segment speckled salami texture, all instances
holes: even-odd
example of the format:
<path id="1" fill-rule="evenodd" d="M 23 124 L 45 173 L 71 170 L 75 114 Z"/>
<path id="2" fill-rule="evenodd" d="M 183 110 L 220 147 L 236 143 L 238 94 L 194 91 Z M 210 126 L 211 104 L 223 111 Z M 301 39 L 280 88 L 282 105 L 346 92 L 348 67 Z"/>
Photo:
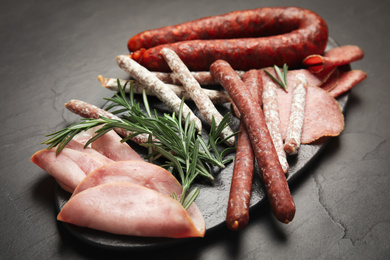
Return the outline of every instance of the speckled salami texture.
<path id="1" fill-rule="evenodd" d="M 219 84 L 211 75 L 209 71 L 191 71 L 192 75 L 201 86 L 215 85 Z M 174 85 L 179 85 L 183 84 L 181 82 L 175 73 L 167 72 L 152 72 L 155 76 L 165 83 L 176 84 Z M 237 74 L 241 77 L 244 75 L 245 71 L 236 71 Z"/>
<path id="2" fill-rule="evenodd" d="M 222 58 L 237 70 L 244 70 L 257 69 L 269 66 L 288 64 L 290 68 L 300 66 L 303 59 L 312 54 L 321 54 L 325 49 L 328 38 L 328 30 L 326 22 L 314 12 L 306 9 L 295 7 L 272 7 L 234 11 L 226 14 L 209 17 L 176 25 L 146 31 L 136 35 L 129 40 L 128 45 L 132 58 L 152 71 L 165 71 L 169 70 L 160 53 L 161 48 L 168 47 L 175 51 L 191 71 L 197 71 L 208 70 L 212 62 Z"/>
<path id="3" fill-rule="evenodd" d="M 272 139 L 280 161 L 283 170 L 286 174 L 289 168 L 289 167 L 283 145 L 283 138 L 281 133 L 281 129 L 279 111 L 277 94 L 276 90 L 277 86 L 271 82 L 267 82 L 263 87 L 262 97 L 263 103 L 263 109 L 264 115 L 267 125 L 269 131 Z"/>
<path id="4" fill-rule="evenodd" d="M 284 146 L 284 150 L 289 154 L 297 154 L 298 151 L 301 144 L 301 136 L 303 127 L 305 112 L 306 94 L 307 82 L 306 77 L 302 74 L 296 74 L 296 80 L 295 85 L 293 89 L 293 94 L 290 112 L 289 122 L 287 130 L 285 142 Z"/>
<path id="5" fill-rule="evenodd" d="M 101 116 L 111 119 L 121 120 L 120 118 L 113 114 L 109 112 L 91 104 L 78 100 L 72 100 L 65 104 L 66 108 L 72 112 L 85 118 L 92 118 L 97 119 Z M 140 134 L 130 139 L 136 143 L 140 144 L 144 143 L 148 141 L 148 135 L 142 134 Z M 123 137 L 126 137 L 132 134 L 133 134 L 133 132 L 124 130 L 125 129 L 117 128 L 114 130 L 120 135 Z"/>
<path id="6" fill-rule="evenodd" d="M 216 108 L 213 103 L 199 84 L 185 65 L 180 59 L 175 52 L 167 48 L 163 48 L 161 52 L 171 69 L 175 74 L 179 80 L 182 84 L 184 88 L 194 102 L 206 121 L 211 125 L 213 118 L 214 118 L 217 127 L 223 119 L 223 117 Z M 229 146 L 233 146 L 235 143 L 235 139 L 233 135 L 233 132 L 228 125 L 221 133 L 221 139 L 229 138 L 225 140 Z"/>
<path id="7" fill-rule="evenodd" d="M 295 204 L 291 195 L 284 172 L 281 166 L 274 146 L 266 124 L 262 110 L 238 75 L 234 71 L 228 63 L 219 59 L 210 66 L 210 71 L 213 75 L 227 91 L 238 108 L 241 114 L 241 118 L 244 122 L 248 132 L 253 150 L 260 169 L 269 202 L 276 218 L 283 223 L 288 223 L 294 218 L 295 212 Z"/>
<path id="8" fill-rule="evenodd" d="M 255 158 L 249 137 L 243 120 L 240 121 L 239 132 L 237 142 L 236 154 L 235 158 L 227 210 L 226 221 L 228 228 L 232 230 L 240 230 L 247 226 L 249 219 L 249 211 L 252 186 L 253 173 L 254 169 Z M 246 86 L 256 100 L 259 106 L 261 104 L 262 80 L 262 76 L 260 70 L 250 70 L 244 74 L 242 78 Z"/>
<path id="9" fill-rule="evenodd" d="M 214 104 L 222 104 L 230 102 L 230 98 L 227 92 L 210 89 L 202 88 L 205 93 Z M 99 74 L 98 79 L 103 87 L 115 91 L 119 91 L 117 83 L 117 79 L 111 78 L 105 78 Z M 183 86 L 166 83 L 166 86 L 170 88 L 180 98 L 184 97 L 187 101 L 191 99 L 190 95 L 186 91 Z M 144 89 L 147 95 L 154 96 L 154 93 L 144 86 L 137 81 L 133 80 L 133 90 L 135 94 L 142 94 Z M 129 82 L 129 80 L 119 79 L 121 86 L 125 86 L 126 82 Z M 130 87 L 126 87 L 124 92 L 129 92 Z"/>
<path id="10" fill-rule="evenodd" d="M 135 79 L 151 91 L 168 107 L 173 111 L 178 114 L 181 102 L 181 99 L 168 87 L 148 70 L 124 54 L 117 57 L 117 62 L 120 68 L 127 72 L 131 77 Z M 183 118 L 187 117 L 188 114 L 190 118 L 195 123 L 195 127 L 199 133 L 202 131 L 202 125 L 200 119 L 196 117 L 196 116 L 188 106 L 184 103 L 183 110 Z"/>

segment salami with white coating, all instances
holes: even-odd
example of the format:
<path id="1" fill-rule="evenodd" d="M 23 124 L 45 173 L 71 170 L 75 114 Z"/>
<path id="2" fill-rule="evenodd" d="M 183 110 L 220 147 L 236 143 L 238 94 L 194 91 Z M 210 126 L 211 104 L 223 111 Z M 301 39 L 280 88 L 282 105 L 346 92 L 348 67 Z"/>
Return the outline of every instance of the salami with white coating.
<path id="1" fill-rule="evenodd" d="M 148 88 L 168 107 L 173 111 L 178 114 L 181 102 L 181 99 L 177 97 L 175 93 L 160 80 L 155 76 L 147 69 L 139 64 L 135 61 L 127 56 L 123 55 L 117 56 L 117 62 L 120 68 L 125 71 L 132 77 Z M 188 115 L 191 121 L 195 122 L 195 127 L 200 134 L 202 130 L 202 124 L 200 120 L 185 103 L 183 109 L 183 116 L 184 120 Z"/>
<path id="2" fill-rule="evenodd" d="M 217 128 L 223 119 L 223 117 L 220 113 L 216 108 L 212 102 L 207 96 L 203 89 L 192 75 L 188 69 L 175 52 L 167 48 L 163 48 L 161 52 L 173 72 L 175 73 L 185 89 L 195 103 L 200 112 L 208 123 L 211 125 L 214 119 Z M 233 146 L 235 144 L 235 140 L 232 129 L 228 126 L 221 131 L 221 137 L 229 146 Z"/>
<path id="3" fill-rule="evenodd" d="M 287 130 L 285 142 L 284 146 L 284 150 L 290 155 L 297 154 L 301 144 L 301 136 L 303 127 L 305 112 L 306 94 L 307 82 L 306 77 L 302 74 L 296 75 L 296 80 L 293 92 L 291 107 L 290 112 L 289 122 Z"/>
<path id="4" fill-rule="evenodd" d="M 283 170 L 286 174 L 289 168 L 289 167 L 283 145 L 283 138 L 281 132 L 280 120 L 278 102 L 277 94 L 276 90 L 277 86 L 272 82 L 267 82 L 263 87 L 262 97 L 263 103 L 263 111 L 267 126 L 274 144 L 276 150 Z"/>

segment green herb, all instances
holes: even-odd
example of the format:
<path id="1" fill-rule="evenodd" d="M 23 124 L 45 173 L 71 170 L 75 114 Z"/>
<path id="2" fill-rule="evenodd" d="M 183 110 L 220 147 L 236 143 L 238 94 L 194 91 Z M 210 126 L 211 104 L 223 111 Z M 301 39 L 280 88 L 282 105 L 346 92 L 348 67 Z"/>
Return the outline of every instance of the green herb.
<path id="1" fill-rule="evenodd" d="M 152 114 L 145 91 L 143 93 L 143 99 L 144 107 L 146 112 L 142 112 L 140 104 L 134 98 L 134 94 L 132 82 L 130 86 L 129 99 L 127 99 L 124 89 L 126 84 L 123 89 L 118 80 L 119 95 L 118 93 L 112 98 L 105 98 L 113 104 L 106 108 L 106 110 L 116 109 L 112 114 L 122 114 L 121 120 L 111 119 L 101 117 L 98 119 L 85 119 L 64 129 L 48 135 L 50 138 L 43 143 L 48 145 L 48 149 L 52 148 L 57 146 L 56 154 L 59 154 L 69 141 L 76 135 L 81 132 L 97 126 L 102 126 L 96 131 L 96 135 L 89 140 L 85 145 L 85 147 L 109 131 L 117 128 L 121 128 L 133 132 L 133 134 L 122 139 L 121 142 L 125 142 L 139 134 L 145 134 L 149 135 L 149 141 L 141 144 L 149 149 L 147 157 L 151 162 L 162 156 L 169 160 L 162 166 L 168 168 L 172 174 L 177 174 L 183 187 L 182 195 L 179 199 L 176 194 L 172 194 L 172 197 L 178 199 L 184 208 L 188 208 L 198 195 L 200 191 L 196 188 L 190 189 L 197 176 L 202 176 L 212 180 L 215 178 L 210 174 L 210 166 L 216 166 L 222 168 L 233 159 L 224 159 L 234 148 L 218 148 L 224 141 L 219 138 L 221 131 L 229 125 L 230 114 L 226 114 L 219 126 L 215 128 L 215 122 L 214 120 L 207 140 L 204 140 L 200 134 L 198 134 L 194 126 L 194 122 L 190 121 L 188 115 L 182 123 L 182 115 L 184 99 L 182 101 L 179 112 L 177 116 L 173 112 L 172 115 L 165 114 L 161 117 L 156 110 Z"/>
<path id="2" fill-rule="evenodd" d="M 283 65 L 283 69 L 282 73 L 281 70 L 278 66 L 274 65 L 274 69 L 279 79 L 278 79 L 269 72 L 266 70 L 264 70 L 267 75 L 277 84 L 281 87 L 287 92 L 288 92 L 287 87 L 287 77 L 288 67 L 286 63 Z"/>

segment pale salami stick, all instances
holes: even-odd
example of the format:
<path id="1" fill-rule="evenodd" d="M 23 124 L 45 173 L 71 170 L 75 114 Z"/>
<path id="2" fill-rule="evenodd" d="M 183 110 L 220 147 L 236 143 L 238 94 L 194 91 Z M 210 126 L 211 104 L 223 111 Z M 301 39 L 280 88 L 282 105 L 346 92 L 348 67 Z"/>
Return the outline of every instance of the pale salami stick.
<path id="1" fill-rule="evenodd" d="M 219 84 L 211 75 L 209 71 L 191 71 L 192 76 L 196 79 L 199 84 L 203 86 L 212 85 L 217 85 Z M 165 72 L 152 72 L 155 76 L 165 83 L 180 85 L 182 84 L 180 80 L 175 73 Z M 237 74 L 241 77 L 244 75 L 245 71 L 240 71 L 236 70 Z"/>
<path id="2" fill-rule="evenodd" d="M 234 230 L 240 230 L 247 226 L 249 219 L 250 198 L 251 198 L 252 185 L 255 157 L 245 125 L 244 120 L 240 120 L 239 133 L 237 139 L 237 146 L 231 183 L 226 218 L 226 222 L 229 229 Z M 262 91 L 262 73 L 258 70 L 250 70 L 244 74 L 242 78 L 246 86 L 256 100 L 259 106 L 261 106 L 261 98 L 260 94 Z"/>
<path id="3" fill-rule="evenodd" d="M 194 102 L 206 121 L 211 125 L 213 118 L 214 118 L 217 127 L 223 119 L 223 116 L 219 112 L 203 90 L 202 88 L 176 53 L 170 49 L 166 48 L 161 49 L 161 53 L 172 71 L 176 74 L 177 78 L 179 79 L 186 91 Z M 226 142 L 229 146 L 233 146 L 235 143 L 235 139 L 233 135 L 233 132 L 228 125 L 221 133 L 221 138 L 223 139 L 227 138 Z"/>
<path id="4" fill-rule="evenodd" d="M 296 80 L 293 92 L 290 114 L 286 137 L 284 147 L 285 152 L 290 155 L 297 154 L 301 144 L 301 137 L 303 126 L 305 110 L 306 96 L 306 92 L 307 84 L 306 77 L 302 74 L 296 74 Z"/>
<path id="5" fill-rule="evenodd" d="M 230 102 L 230 97 L 226 92 L 203 88 L 204 92 L 210 99 L 214 104 L 222 104 Z M 99 75 L 98 78 L 103 87 L 117 92 L 119 91 L 117 83 L 117 79 L 111 78 L 105 78 L 101 75 Z M 187 100 L 191 100 L 190 95 L 185 90 L 182 86 L 166 83 L 166 86 L 172 89 L 173 92 L 180 98 L 184 97 Z M 142 94 L 143 90 L 145 90 L 147 95 L 154 96 L 155 94 L 144 86 L 135 80 L 131 80 L 133 83 L 134 94 Z M 129 80 L 119 79 L 121 86 L 124 86 Z M 128 92 L 130 88 L 126 88 L 125 91 Z"/>
<path id="6" fill-rule="evenodd" d="M 65 107 L 72 112 L 85 118 L 92 118 L 97 119 L 101 116 L 111 119 L 122 120 L 115 115 L 105 110 L 91 104 L 78 100 L 72 100 L 65 104 Z M 130 139 L 134 142 L 140 144 L 148 142 L 149 135 L 144 134 L 140 134 Z M 123 129 L 119 128 L 115 128 L 114 130 L 123 137 L 126 137 L 134 133 L 130 132 L 132 131 L 127 131 Z"/>
<path id="7" fill-rule="evenodd" d="M 127 72 L 131 77 L 135 79 L 151 91 L 168 107 L 177 114 L 179 113 L 180 103 L 181 105 L 181 99 L 164 83 L 155 76 L 148 70 L 129 57 L 125 55 L 121 55 L 117 57 L 117 62 L 120 68 Z M 202 130 L 202 124 L 200 120 L 185 103 L 183 109 L 183 116 L 184 120 L 189 115 L 191 121 L 195 122 L 195 127 L 200 134 Z"/>
<path id="8" fill-rule="evenodd" d="M 278 103 L 278 99 L 276 89 L 277 86 L 272 82 L 267 82 L 263 87 L 262 99 L 263 105 L 263 111 L 267 126 L 274 144 L 276 150 L 279 158 L 280 163 L 284 172 L 287 173 L 289 167 L 283 145 L 283 138 L 281 132 L 281 125 L 280 121 Z"/>
<path id="9" fill-rule="evenodd" d="M 265 122 L 264 116 L 262 111 L 248 89 L 232 68 L 226 61 L 218 60 L 213 63 L 210 67 L 210 72 L 227 91 L 241 113 L 241 118 L 244 122 L 250 138 L 251 143 L 257 162 L 259 166 L 269 202 L 276 218 L 283 223 L 289 223 L 295 217 L 295 204 L 291 195 L 285 175 L 281 166 L 274 146 Z"/>

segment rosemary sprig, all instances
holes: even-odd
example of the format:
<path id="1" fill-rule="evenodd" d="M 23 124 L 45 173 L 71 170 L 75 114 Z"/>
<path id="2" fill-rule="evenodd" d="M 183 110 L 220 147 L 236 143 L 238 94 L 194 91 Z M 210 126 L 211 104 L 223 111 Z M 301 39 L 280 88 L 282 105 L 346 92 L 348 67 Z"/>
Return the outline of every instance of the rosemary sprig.
<path id="1" fill-rule="evenodd" d="M 146 134 L 150 137 L 148 142 L 141 144 L 149 149 L 147 157 L 151 162 L 162 156 L 169 160 L 162 166 L 168 168 L 172 174 L 177 174 L 183 187 L 182 195 L 179 199 L 176 194 L 172 194 L 172 198 L 177 198 L 182 204 L 184 208 L 188 208 L 198 195 L 200 191 L 196 188 L 190 189 L 197 176 L 202 176 L 212 180 L 215 178 L 210 174 L 210 166 L 216 166 L 222 168 L 232 159 L 224 159 L 227 154 L 231 152 L 235 148 L 227 148 L 221 151 L 218 147 L 225 140 L 220 140 L 219 135 L 222 130 L 228 126 L 230 117 L 228 113 L 216 129 L 214 120 L 207 140 L 204 140 L 201 135 L 197 133 L 194 124 L 188 117 L 182 123 L 182 115 L 184 100 L 183 98 L 177 117 L 175 113 L 159 116 L 156 110 L 152 113 L 149 104 L 146 93 L 143 91 L 143 100 L 145 112 L 142 111 L 139 103 L 134 98 L 132 82 L 130 86 L 129 99 L 127 99 L 124 89 L 126 85 L 122 88 L 118 79 L 118 84 L 119 92 L 113 98 L 104 98 L 112 103 L 106 110 L 110 110 L 115 109 L 112 114 L 122 114 L 120 120 L 101 117 L 98 119 L 85 119 L 64 129 L 48 135 L 50 138 L 43 143 L 48 145 L 48 149 L 57 147 L 56 153 L 59 154 L 69 141 L 76 135 L 81 132 L 97 126 L 101 126 L 95 133 L 97 134 L 86 142 L 85 147 L 109 131 L 119 127 L 134 133 L 130 136 L 123 138 L 120 142 L 126 142 L 131 138 L 139 134 Z"/>
<path id="2" fill-rule="evenodd" d="M 287 92 L 288 92 L 287 87 L 287 77 L 288 67 L 286 63 L 285 62 L 282 69 L 282 73 L 281 70 L 277 65 L 274 65 L 274 69 L 276 74 L 277 74 L 278 78 L 277 78 L 271 74 L 271 73 L 266 70 L 263 71 L 273 80 L 273 81 Z"/>

